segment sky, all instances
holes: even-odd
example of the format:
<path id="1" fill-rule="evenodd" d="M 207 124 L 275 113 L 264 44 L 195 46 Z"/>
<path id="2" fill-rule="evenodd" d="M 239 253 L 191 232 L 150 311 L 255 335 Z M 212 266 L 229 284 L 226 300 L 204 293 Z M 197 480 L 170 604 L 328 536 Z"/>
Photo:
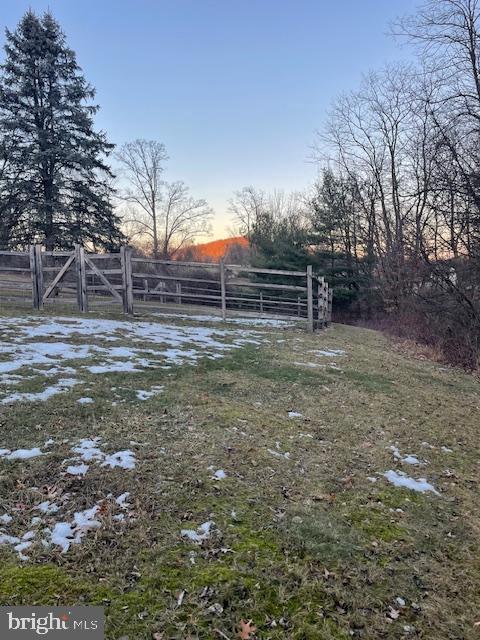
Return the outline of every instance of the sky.
<path id="1" fill-rule="evenodd" d="M 357 88 L 364 73 L 411 55 L 388 35 L 389 23 L 397 17 L 415 10 L 419 0 L 0 0 L 0 45 L 4 44 L 4 28 L 14 29 L 22 14 L 30 8 L 39 14 L 49 9 L 60 23 L 89 82 L 97 89 L 96 99 L 101 108 L 97 116 L 97 124 L 117 146 L 136 137 L 163 141 L 170 157 L 165 174 L 166 180 L 185 180 L 195 197 L 207 199 L 215 213 L 212 239 L 228 236 L 232 225 L 227 203 L 234 191 L 250 185 L 269 191 L 282 188 L 285 192 L 305 189 L 314 181 L 318 168 L 310 159 L 316 131 L 323 128 L 331 102 L 343 92 Z"/>

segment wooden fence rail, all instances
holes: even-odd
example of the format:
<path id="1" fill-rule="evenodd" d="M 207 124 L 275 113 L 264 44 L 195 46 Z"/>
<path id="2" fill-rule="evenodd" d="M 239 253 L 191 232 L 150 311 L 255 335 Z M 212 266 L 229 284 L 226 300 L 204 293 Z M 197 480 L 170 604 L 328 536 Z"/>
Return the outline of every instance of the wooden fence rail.
<path id="1" fill-rule="evenodd" d="M 131 247 L 123 246 L 119 253 L 96 254 L 87 252 L 79 244 L 70 252 L 43 251 L 41 245 L 34 245 L 27 251 L 0 251 L 0 299 L 22 294 L 30 288 L 33 307 L 40 310 L 45 304 L 57 301 L 74 302 L 81 312 L 87 312 L 90 302 L 112 301 L 122 306 L 124 313 L 133 314 L 135 306 L 149 305 L 164 306 L 194 305 L 219 309 L 224 320 L 228 314 L 241 313 L 282 316 L 305 319 L 309 331 L 326 326 L 331 322 L 332 291 L 324 277 L 314 274 L 311 264 L 303 271 L 292 271 L 277 269 L 267 269 L 236 264 L 192 262 L 153 259 L 133 256 Z"/>

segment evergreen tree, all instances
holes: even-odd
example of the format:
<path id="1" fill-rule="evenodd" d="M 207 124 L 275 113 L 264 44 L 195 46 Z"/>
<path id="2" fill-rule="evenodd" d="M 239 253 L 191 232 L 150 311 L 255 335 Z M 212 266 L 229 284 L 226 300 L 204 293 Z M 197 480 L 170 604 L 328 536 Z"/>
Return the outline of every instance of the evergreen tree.
<path id="1" fill-rule="evenodd" d="M 42 241 L 48 250 L 69 248 L 76 242 L 93 245 L 97 248 L 112 248 L 122 240 L 118 219 L 112 208 L 111 170 L 104 160 L 113 148 L 103 132 L 95 131 L 93 118 L 99 107 L 92 103 L 95 93 L 83 76 L 74 52 L 67 46 L 65 36 L 51 14 L 47 13 L 40 18 L 29 10 L 21 20 L 15 32 L 6 31 L 5 60 L 1 66 L 0 85 L 0 129 L 7 148 L 14 147 L 9 159 L 9 175 L 17 176 L 15 198 L 23 203 L 22 214 L 18 216 L 8 233 L 19 245 Z M 12 215 L 6 216 L 0 203 L 0 228 L 7 224 L 12 226 Z M 0 187 L 0 198 L 10 189 L 3 183 Z"/>

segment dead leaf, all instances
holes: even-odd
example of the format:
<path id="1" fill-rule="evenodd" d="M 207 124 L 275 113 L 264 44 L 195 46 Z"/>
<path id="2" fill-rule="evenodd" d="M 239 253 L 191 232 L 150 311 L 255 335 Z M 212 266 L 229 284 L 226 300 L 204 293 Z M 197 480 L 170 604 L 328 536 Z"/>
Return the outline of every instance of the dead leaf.
<path id="1" fill-rule="evenodd" d="M 387 612 L 387 616 L 394 620 L 397 619 L 400 615 L 400 611 L 390 606 L 389 607 L 389 611 Z"/>
<path id="2" fill-rule="evenodd" d="M 252 620 L 246 621 L 242 619 L 240 622 L 240 626 L 239 637 L 242 640 L 251 640 L 256 632 L 256 626 L 252 624 Z"/>

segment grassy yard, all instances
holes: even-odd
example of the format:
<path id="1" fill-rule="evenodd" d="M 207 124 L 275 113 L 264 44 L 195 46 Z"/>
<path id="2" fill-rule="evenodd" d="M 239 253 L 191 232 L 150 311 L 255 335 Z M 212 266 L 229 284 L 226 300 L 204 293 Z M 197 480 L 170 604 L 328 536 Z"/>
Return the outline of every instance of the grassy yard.
<path id="1" fill-rule="evenodd" d="M 218 638 L 366 639 L 399 638 L 463 639 L 480 637 L 479 470 L 480 385 L 477 378 L 404 353 L 377 332 L 337 325 L 311 336 L 296 328 L 208 324 L 212 331 L 222 331 L 223 347 L 211 347 L 208 355 L 166 364 L 154 353 L 155 365 L 135 371 L 116 371 L 104 363 L 109 347 L 131 348 L 128 332 L 117 331 L 115 344 L 99 334 L 42 335 L 42 344 L 63 342 L 77 348 L 76 358 L 61 363 L 77 383 L 43 401 L 25 397 L 0 404 L 0 450 L 40 448 L 42 455 L 19 459 L 4 452 L 0 459 L 0 534 L 33 543 L 18 552 L 13 542 L 0 545 L 0 604 L 100 604 L 106 608 L 108 638 L 120 640 Z M 47 383 L 45 365 L 26 365 L 4 376 L 1 397 L 41 393 Z M 57 522 L 72 523 L 73 516 L 96 505 L 94 521 L 66 551 L 50 538 Z M 14 309 L 3 311 L 2 344 L 19 338 Z M 39 324 L 25 320 L 17 357 L 39 337 L 27 328 Z M 383 475 L 390 470 L 390 480 L 426 479 L 428 491 L 396 486 Z M 107 456 L 129 450 L 135 467 L 109 466 Z M 77 452 L 81 439 L 96 439 L 97 455 L 89 460 Z M 188 320 L 156 319 L 181 331 L 203 324 Z M 135 338 L 136 349 L 147 354 L 153 339 L 145 332 Z M 185 333 L 182 350 L 198 350 L 200 337 Z M 54 371 L 47 380 L 53 386 L 68 374 Z M 82 346 L 95 345 L 105 350 L 87 355 Z M 0 349 L 0 369 L 12 356 Z M 92 361 L 105 370 L 92 373 Z M 84 474 L 77 472 L 81 463 L 88 467 Z"/>

